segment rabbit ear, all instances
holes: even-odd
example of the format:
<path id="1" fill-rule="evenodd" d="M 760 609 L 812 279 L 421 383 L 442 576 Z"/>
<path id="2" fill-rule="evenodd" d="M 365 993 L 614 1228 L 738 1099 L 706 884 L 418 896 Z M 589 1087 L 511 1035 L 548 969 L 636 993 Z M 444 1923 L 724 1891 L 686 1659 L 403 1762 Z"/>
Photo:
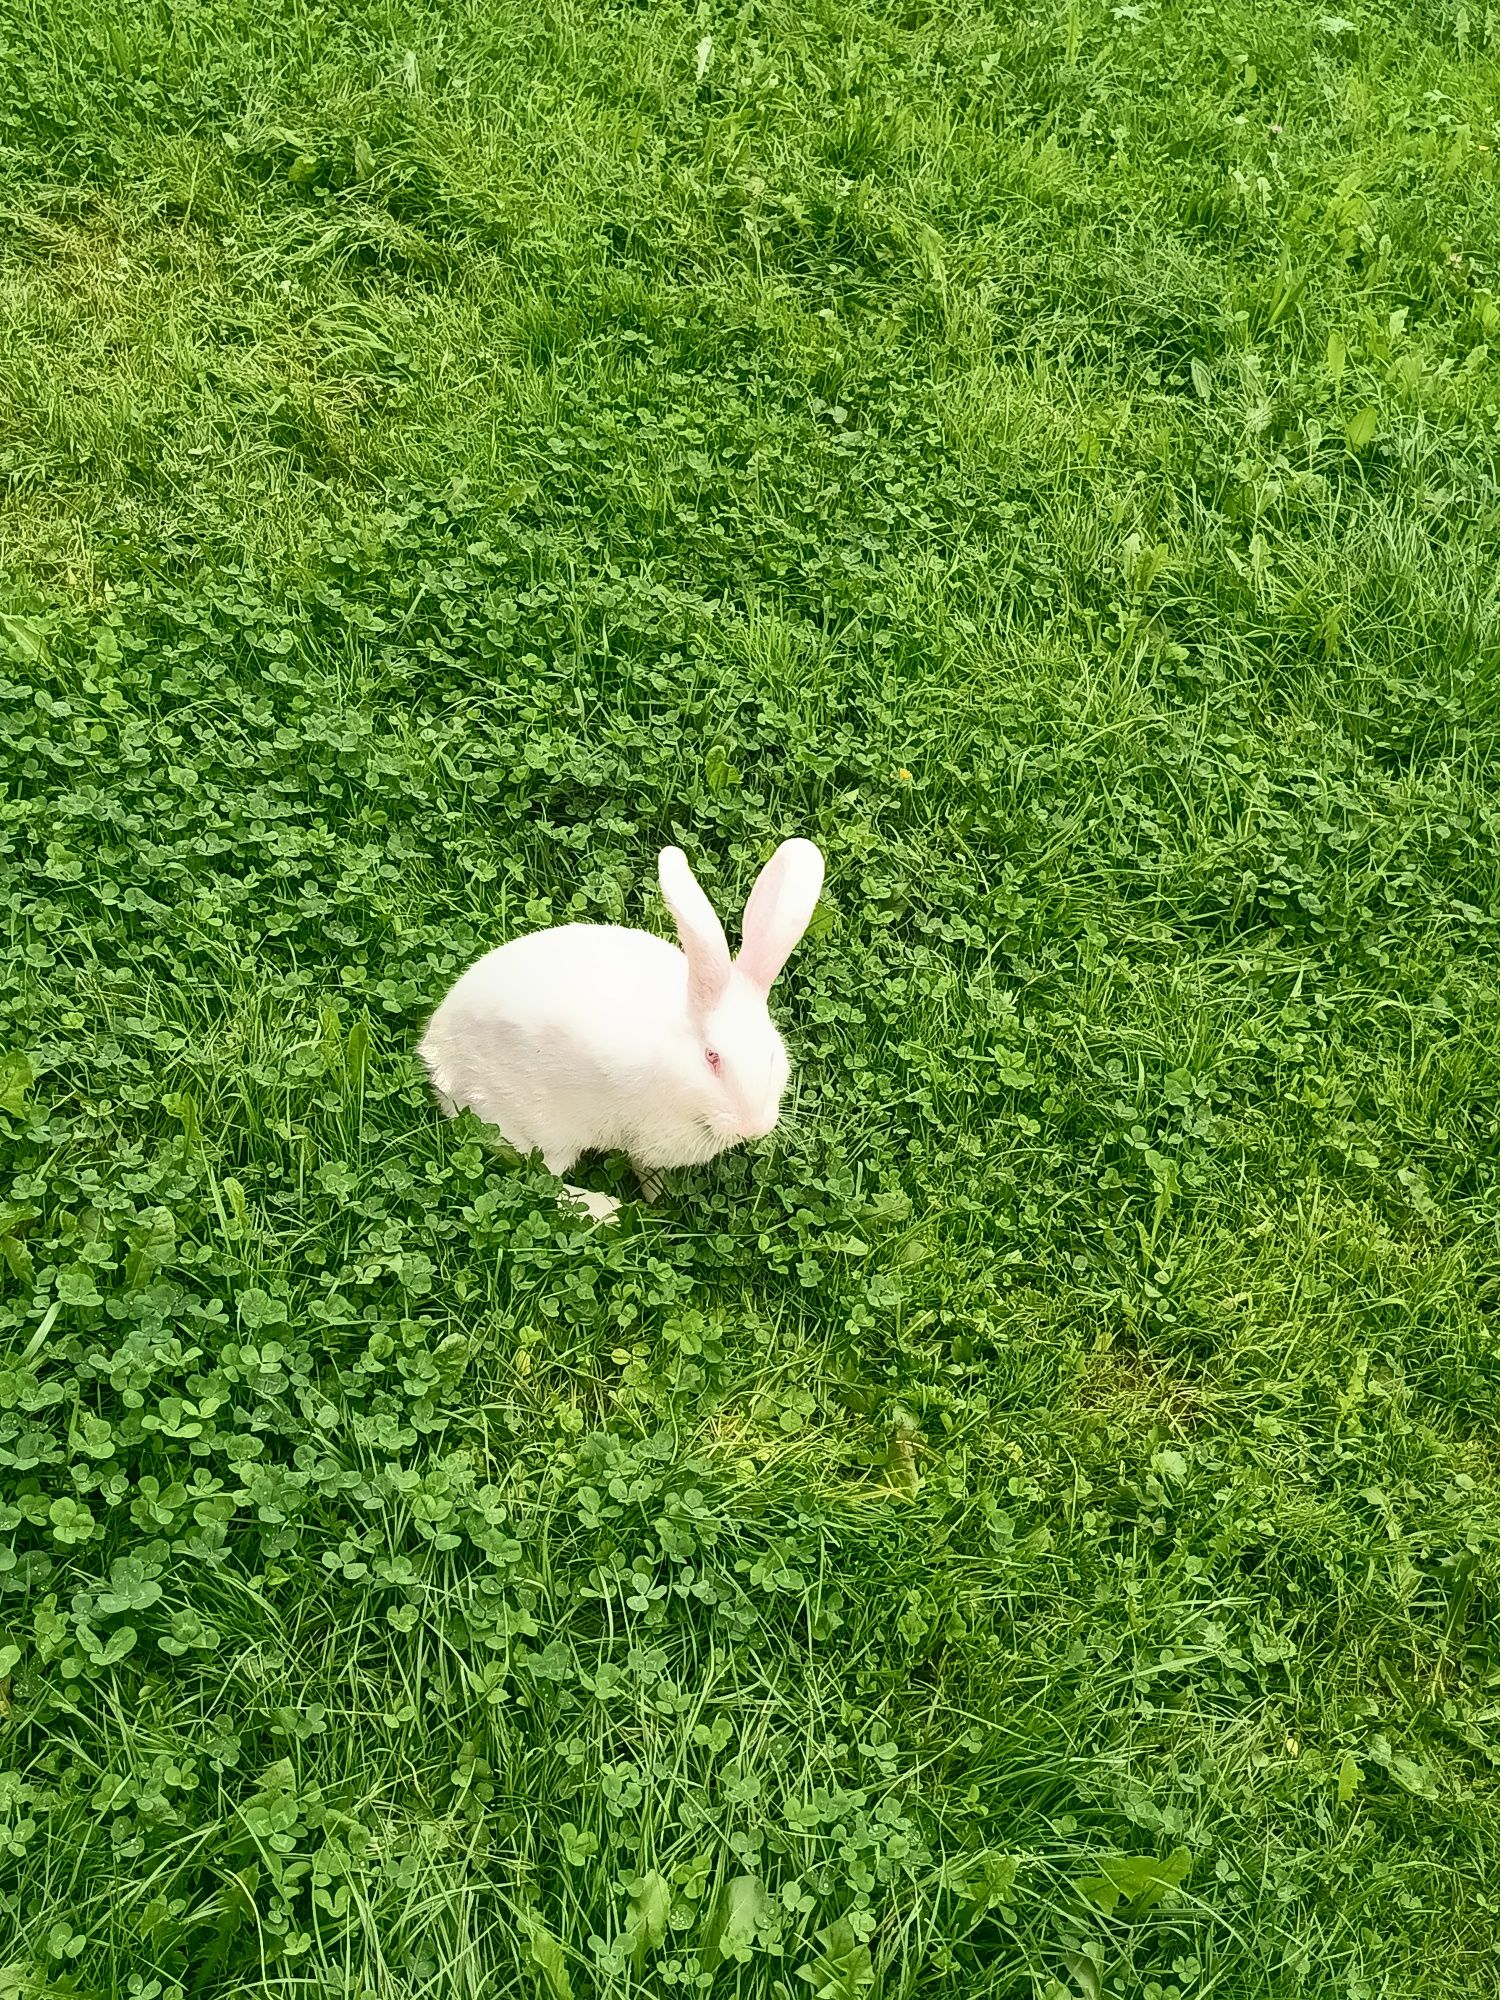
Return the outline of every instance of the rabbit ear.
<path id="1" fill-rule="evenodd" d="M 724 930 L 705 893 L 695 879 L 683 850 L 669 846 L 659 855 L 659 879 L 662 895 L 674 920 L 689 969 L 689 999 L 695 1011 L 701 1015 L 712 1010 L 725 993 L 732 965 Z"/>
<path id="2" fill-rule="evenodd" d="M 783 842 L 756 880 L 745 909 L 741 950 L 737 962 L 740 971 L 762 993 L 766 995 L 810 922 L 824 878 L 824 860 L 817 846 L 803 838 Z"/>

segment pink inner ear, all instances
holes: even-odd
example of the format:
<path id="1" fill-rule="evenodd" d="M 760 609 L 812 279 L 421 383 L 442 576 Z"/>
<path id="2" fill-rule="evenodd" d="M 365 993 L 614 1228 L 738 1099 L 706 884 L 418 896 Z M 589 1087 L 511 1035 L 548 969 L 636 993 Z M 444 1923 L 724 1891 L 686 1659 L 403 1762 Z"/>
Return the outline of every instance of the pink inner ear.
<path id="1" fill-rule="evenodd" d="M 817 847 L 808 840 L 794 839 L 783 843 L 758 877 L 745 909 L 742 946 L 737 962 L 740 972 L 763 993 L 767 994 L 809 923 L 820 894 L 824 875 L 823 857 Z"/>
<path id="2" fill-rule="evenodd" d="M 689 970 L 689 1003 L 699 1015 L 711 1011 L 722 998 L 729 981 L 731 964 L 727 940 L 718 918 L 680 849 L 667 847 L 659 856 L 659 880 L 663 897 L 673 917 Z"/>

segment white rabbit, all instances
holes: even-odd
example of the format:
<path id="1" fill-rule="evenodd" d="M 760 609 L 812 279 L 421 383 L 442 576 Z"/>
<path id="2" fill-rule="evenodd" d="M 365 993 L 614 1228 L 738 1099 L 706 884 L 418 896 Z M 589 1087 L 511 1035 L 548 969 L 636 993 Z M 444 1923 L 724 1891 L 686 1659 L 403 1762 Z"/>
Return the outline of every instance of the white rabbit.
<path id="1" fill-rule="evenodd" d="M 668 847 L 659 856 L 659 880 L 682 950 L 649 933 L 615 926 L 575 924 L 523 936 L 486 954 L 457 980 L 432 1017 L 419 1049 L 445 1113 L 468 1107 L 521 1152 L 539 1151 L 551 1172 L 565 1174 L 585 1152 L 624 1151 L 650 1199 L 664 1169 L 703 1163 L 741 1141 L 767 1135 L 775 1125 L 789 1073 L 787 1053 L 766 1006 L 770 988 L 811 919 L 823 882 L 824 860 L 814 843 L 795 838 L 782 844 L 760 874 L 745 907 L 741 953 L 732 961 L 723 928 L 680 848 Z M 618 1202 L 571 1187 L 565 1192 L 601 1221 L 614 1217 Z"/>

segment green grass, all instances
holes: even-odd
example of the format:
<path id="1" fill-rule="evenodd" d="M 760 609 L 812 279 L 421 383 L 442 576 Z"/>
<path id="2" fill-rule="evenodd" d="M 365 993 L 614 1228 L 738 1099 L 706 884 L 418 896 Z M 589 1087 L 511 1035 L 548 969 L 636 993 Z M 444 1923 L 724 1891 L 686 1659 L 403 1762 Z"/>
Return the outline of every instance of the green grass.
<path id="1" fill-rule="evenodd" d="M 696 1991 L 753 2000 L 1415 2000 L 1500 1986 L 1500 309 L 1500 16 L 1431 0 L 1339 19 L 1296 4 L 651 6 L 198 1 L 117 11 L 17 3 L 0 15 L 0 1131 L 0 1996 L 616 2000 Z M 784 1131 L 592 1234 L 430 1104 L 412 1052 L 426 1013 L 469 959 L 518 930 L 578 916 L 666 926 L 651 884 L 657 847 L 680 839 L 726 909 L 788 833 L 824 844 L 830 889 L 779 1001 L 799 1085 Z"/>

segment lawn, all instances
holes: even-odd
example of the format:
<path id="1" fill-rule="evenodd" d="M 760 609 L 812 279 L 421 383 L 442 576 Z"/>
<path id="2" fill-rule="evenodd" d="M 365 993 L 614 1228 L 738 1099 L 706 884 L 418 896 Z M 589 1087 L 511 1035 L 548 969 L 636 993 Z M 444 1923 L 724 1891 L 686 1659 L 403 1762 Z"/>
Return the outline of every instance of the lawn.
<path id="1" fill-rule="evenodd" d="M 0 13 L 0 1284 L 0 2000 L 655 2000 L 1454 2000 L 1500 1987 L 1500 14 L 1437 0 L 1330 15 L 1290 0 L 654 5 L 615 0 L 184 0 L 116 9 L 15 0 Z M 778 839 L 825 848 L 826 896 L 774 1000 L 795 1064 L 783 1128 L 596 1230 L 556 1209 L 547 1175 L 438 1115 L 413 1052 L 428 1013 L 468 961 L 523 930 L 583 917 L 667 930 L 654 856 L 675 840 L 731 915 Z"/>

